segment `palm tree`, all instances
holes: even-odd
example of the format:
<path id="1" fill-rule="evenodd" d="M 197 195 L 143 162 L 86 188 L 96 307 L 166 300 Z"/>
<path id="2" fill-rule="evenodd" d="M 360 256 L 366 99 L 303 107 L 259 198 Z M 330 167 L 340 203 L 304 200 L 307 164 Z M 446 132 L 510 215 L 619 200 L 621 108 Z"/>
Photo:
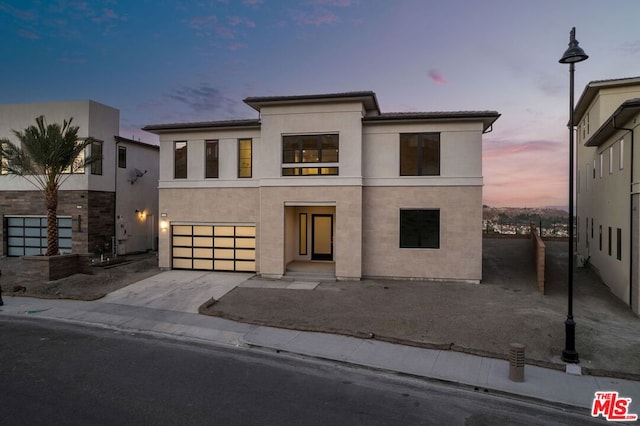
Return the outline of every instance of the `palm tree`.
<path id="1" fill-rule="evenodd" d="M 47 124 L 44 116 L 40 116 L 35 119 L 36 125 L 31 125 L 23 131 L 12 130 L 14 134 L 20 142 L 20 146 L 15 145 L 5 138 L 0 139 L 0 157 L 2 161 L 1 167 L 8 174 L 22 177 L 44 192 L 45 203 L 47 214 L 47 249 L 45 255 L 49 256 L 58 255 L 58 238 L 57 217 L 58 191 L 63 182 L 72 174 L 80 170 L 101 158 L 101 156 L 83 156 L 84 149 L 93 142 L 92 138 L 78 140 L 78 126 L 71 126 L 72 118 L 65 120 L 62 125 L 56 123 Z"/>

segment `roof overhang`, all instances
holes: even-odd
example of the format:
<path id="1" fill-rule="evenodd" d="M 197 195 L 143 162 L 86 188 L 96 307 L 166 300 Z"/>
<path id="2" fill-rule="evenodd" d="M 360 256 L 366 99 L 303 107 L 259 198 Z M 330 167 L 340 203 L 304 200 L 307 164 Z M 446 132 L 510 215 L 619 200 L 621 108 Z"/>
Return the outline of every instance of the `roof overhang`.
<path id="1" fill-rule="evenodd" d="M 613 134 L 620 130 L 626 130 L 622 127 L 640 112 L 640 98 L 636 98 L 625 101 L 584 144 L 585 146 L 594 147 L 599 146 L 606 142 Z"/>
<path id="2" fill-rule="evenodd" d="M 194 131 L 211 130 L 234 129 L 260 129 L 260 119 L 247 119 L 245 120 L 235 120 L 217 121 L 201 122 L 183 123 L 161 124 L 147 125 L 141 129 L 155 134 L 168 133 L 178 131 Z"/>
<path id="3" fill-rule="evenodd" d="M 375 114 L 380 114 L 380 108 L 376 96 L 373 91 L 361 91 L 357 92 L 350 92 L 306 95 L 280 96 L 252 97 L 244 98 L 244 102 L 259 112 L 263 106 L 288 105 L 314 104 L 323 103 L 349 102 L 352 101 L 361 102 L 367 111 L 371 111 Z"/>
<path id="4" fill-rule="evenodd" d="M 363 118 L 363 122 L 370 123 L 397 123 L 420 122 L 442 122 L 446 121 L 455 122 L 460 122 L 464 121 L 471 122 L 476 122 L 481 121 L 483 124 L 483 131 L 486 131 L 502 115 L 496 111 L 442 111 L 438 112 L 425 112 L 393 113 L 385 113 L 375 116 L 368 116 Z"/>

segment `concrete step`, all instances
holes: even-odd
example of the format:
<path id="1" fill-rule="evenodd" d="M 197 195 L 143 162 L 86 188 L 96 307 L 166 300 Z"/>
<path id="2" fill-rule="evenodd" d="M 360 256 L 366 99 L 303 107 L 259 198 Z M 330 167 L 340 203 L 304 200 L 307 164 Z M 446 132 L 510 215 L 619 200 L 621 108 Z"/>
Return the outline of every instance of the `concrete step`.
<path id="1" fill-rule="evenodd" d="M 336 281 L 335 274 L 321 271 L 316 272 L 312 271 L 287 271 L 282 278 L 283 280 L 300 281 Z"/>

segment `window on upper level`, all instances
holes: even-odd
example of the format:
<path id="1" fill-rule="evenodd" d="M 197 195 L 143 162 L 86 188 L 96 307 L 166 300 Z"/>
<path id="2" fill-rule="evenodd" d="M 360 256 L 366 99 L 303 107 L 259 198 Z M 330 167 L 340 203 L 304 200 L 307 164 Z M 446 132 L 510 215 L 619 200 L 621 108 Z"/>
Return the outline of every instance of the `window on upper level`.
<path id="1" fill-rule="evenodd" d="M 404 133 L 400 135 L 400 176 L 436 176 L 440 175 L 440 133 Z"/>
<path id="2" fill-rule="evenodd" d="M 218 140 L 209 140 L 205 142 L 205 178 L 219 178 L 219 165 L 218 144 Z"/>
<path id="3" fill-rule="evenodd" d="M 440 248 L 440 210 L 434 209 L 400 209 L 400 248 L 431 248 L 436 249 Z"/>
<path id="4" fill-rule="evenodd" d="M 93 141 L 91 144 L 91 155 L 99 158 L 92 162 L 90 168 L 91 174 L 98 175 L 103 175 L 103 161 L 102 157 L 103 153 L 103 141 Z"/>
<path id="5" fill-rule="evenodd" d="M 603 178 L 604 168 L 604 155 L 605 154 L 601 153 L 599 155 L 599 165 L 600 163 L 599 172 L 599 177 L 602 178 Z"/>
<path id="6" fill-rule="evenodd" d="M 127 166 L 127 151 L 125 146 L 118 146 L 118 168 L 126 168 Z"/>
<path id="7" fill-rule="evenodd" d="M 252 178 L 252 139 L 238 139 L 238 178 Z"/>
<path id="8" fill-rule="evenodd" d="M 315 166 L 311 167 L 307 166 L 316 163 L 339 163 L 339 134 L 315 134 L 313 135 L 284 135 L 282 138 L 282 176 L 289 176 L 339 175 L 339 168 L 334 166 L 321 167 Z M 306 166 L 299 166 L 302 164 Z"/>
<path id="9" fill-rule="evenodd" d="M 175 141 L 174 144 L 174 179 L 187 179 L 187 141 Z"/>
<path id="10" fill-rule="evenodd" d="M 612 145 L 609 149 L 609 174 L 613 174 L 614 164 L 614 150 Z"/>
<path id="11" fill-rule="evenodd" d="M 621 139 L 619 143 L 619 169 L 622 170 L 624 169 L 624 139 Z"/>

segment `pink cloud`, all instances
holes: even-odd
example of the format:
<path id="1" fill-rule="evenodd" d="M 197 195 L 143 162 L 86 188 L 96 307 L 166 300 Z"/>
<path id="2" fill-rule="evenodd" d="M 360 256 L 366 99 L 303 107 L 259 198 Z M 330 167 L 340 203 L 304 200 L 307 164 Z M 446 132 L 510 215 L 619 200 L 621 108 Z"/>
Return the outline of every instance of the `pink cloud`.
<path id="1" fill-rule="evenodd" d="M 438 84 L 447 84 L 448 82 L 442 74 L 441 72 L 437 70 L 432 68 L 432 69 L 428 70 L 427 74 L 431 79 L 433 81 Z"/>

